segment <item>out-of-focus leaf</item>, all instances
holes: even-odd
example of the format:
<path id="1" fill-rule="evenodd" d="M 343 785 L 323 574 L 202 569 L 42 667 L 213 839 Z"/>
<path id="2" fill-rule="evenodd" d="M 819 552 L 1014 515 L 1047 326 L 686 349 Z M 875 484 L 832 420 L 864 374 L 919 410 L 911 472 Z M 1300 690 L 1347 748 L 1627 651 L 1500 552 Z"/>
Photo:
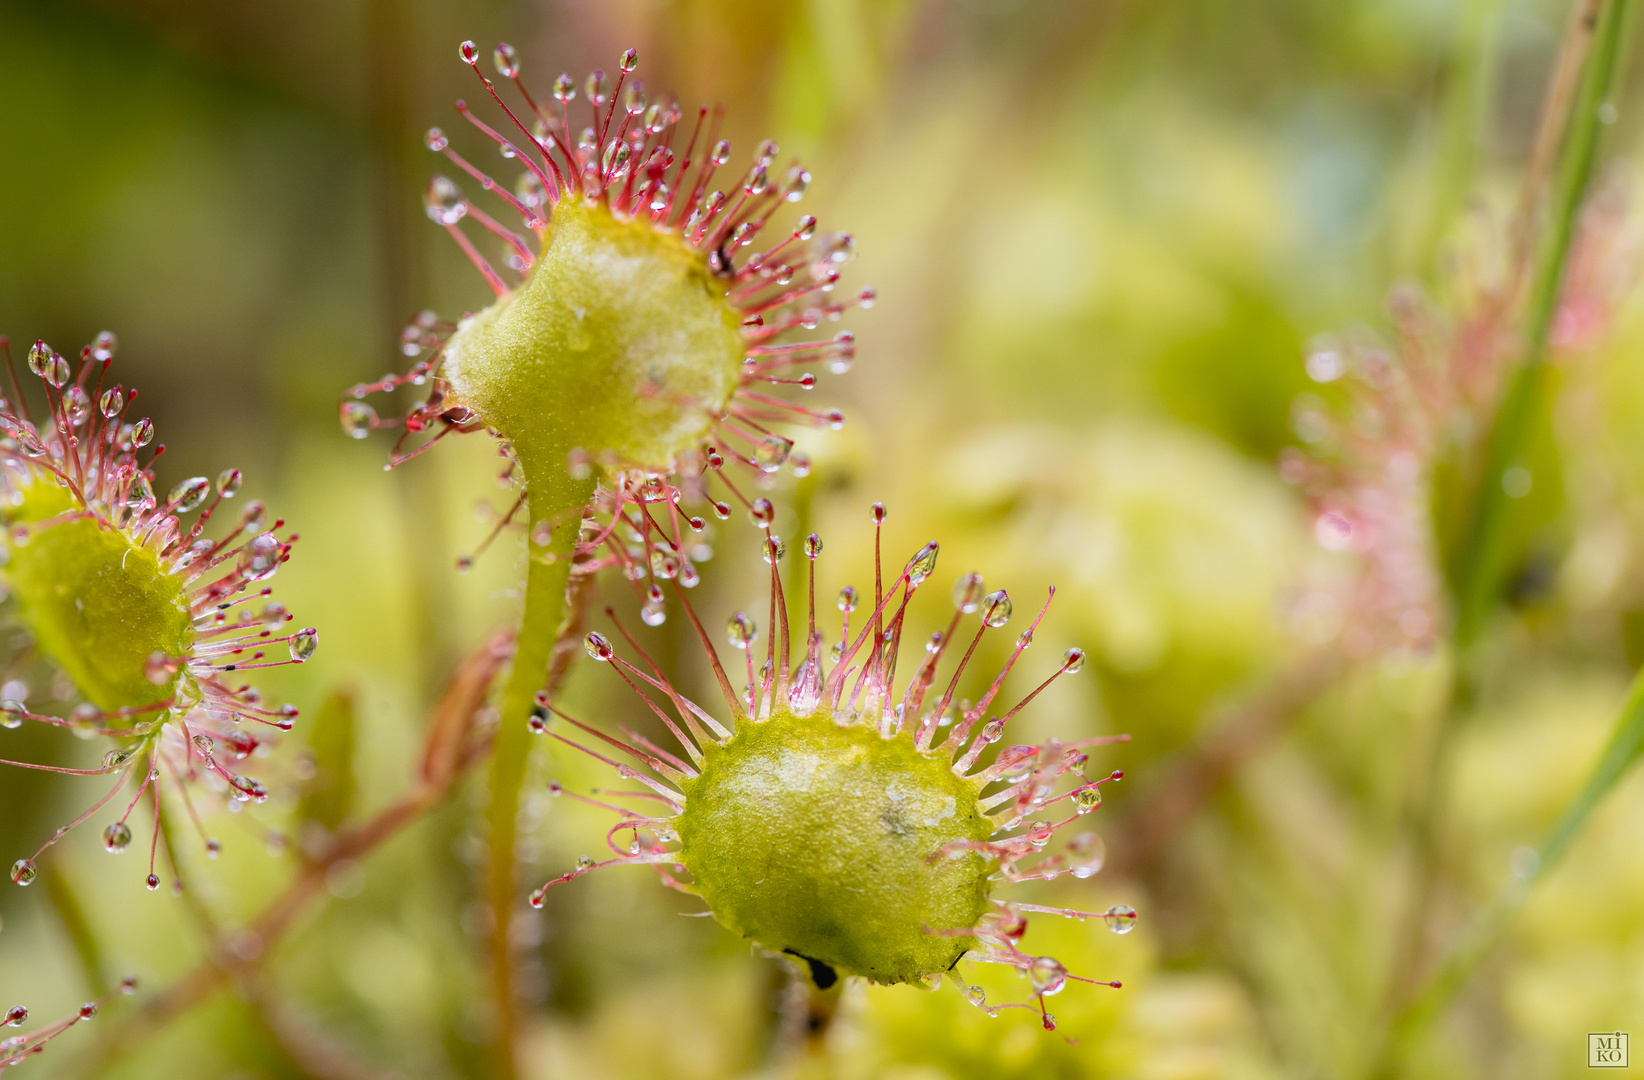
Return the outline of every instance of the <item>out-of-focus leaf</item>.
<path id="1" fill-rule="evenodd" d="M 352 689 L 337 689 L 324 701 L 311 724 L 308 751 L 312 761 L 313 774 L 305 784 L 298 811 L 301 822 L 313 822 L 333 832 L 347 817 L 352 807 L 357 785 L 354 767 L 355 737 L 355 701 Z"/>

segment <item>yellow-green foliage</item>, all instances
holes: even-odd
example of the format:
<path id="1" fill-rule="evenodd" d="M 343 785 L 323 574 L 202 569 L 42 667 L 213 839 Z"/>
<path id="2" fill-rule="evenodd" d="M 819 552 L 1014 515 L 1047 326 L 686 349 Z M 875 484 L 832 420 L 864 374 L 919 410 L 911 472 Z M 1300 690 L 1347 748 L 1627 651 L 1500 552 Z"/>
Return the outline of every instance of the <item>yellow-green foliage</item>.
<path id="1" fill-rule="evenodd" d="M 157 684 L 149 678 L 148 660 L 156 652 L 172 658 L 185 655 L 193 635 L 192 622 L 181 579 L 165 570 L 157 556 L 120 530 L 89 516 L 58 518 L 71 510 L 68 493 L 41 480 L 28 487 L 11 520 L 32 524 L 9 539 L 5 578 L 19 601 L 19 612 L 40 649 L 66 671 L 85 698 L 105 710 L 147 705 L 170 697 L 177 675 L 170 675 Z"/>

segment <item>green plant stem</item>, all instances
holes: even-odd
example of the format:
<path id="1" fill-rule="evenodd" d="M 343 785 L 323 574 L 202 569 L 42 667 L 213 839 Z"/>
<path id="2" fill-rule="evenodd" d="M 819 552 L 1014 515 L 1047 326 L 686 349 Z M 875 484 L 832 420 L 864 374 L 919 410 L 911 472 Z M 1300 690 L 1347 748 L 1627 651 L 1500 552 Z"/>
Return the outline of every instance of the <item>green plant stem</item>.
<path id="1" fill-rule="evenodd" d="M 556 641 L 568 616 L 567 595 L 572 552 L 580 526 L 580 510 L 593 494 L 592 479 L 574 479 L 563 466 L 533 470 L 527 486 L 531 524 L 527 534 L 529 558 L 523 612 L 512 670 L 502 698 L 500 726 L 495 734 L 488 785 L 489 861 L 484 883 L 486 901 L 492 916 L 490 955 L 492 1001 L 497 1024 L 490 1073 L 499 1080 L 510 1080 L 517 1075 L 518 1014 L 510 926 L 521 901 L 516 863 L 517 819 L 530 748 L 528 723 L 538 691 L 544 689 Z M 553 528 L 547 545 L 536 543 L 542 526 Z"/>
<path id="2" fill-rule="evenodd" d="M 1527 175 L 1522 222 L 1531 220 L 1551 170 L 1544 234 L 1536 251 L 1524 311 L 1524 356 L 1510 376 L 1487 437 L 1472 494 L 1470 519 L 1454 576 L 1456 669 L 1448 705 L 1439 718 L 1413 823 L 1415 870 L 1407 916 L 1389 982 L 1395 1021 L 1376 1058 L 1375 1075 L 1388 1075 L 1409 1035 L 1399 1033 L 1416 1002 L 1405 990 L 1418 982 L 1428 911 L 1438 876 L 1439 817 L 1450 755 L 1462 717 L 1470 711 L 1477 696 L 1477 645 L 1497 602 L 1510 553 L 1505 524 L 1510 506 L 1501 479 L 1524 455 L 1537 411 L 1549 390 L 1548 346 L 1580 207 L 1594 166 L 1600 125 L 1600 108 L 1613 92 L 1628 12 L 1625 0 L 1578 0 L 1549 89 L 1536 149 Z M 1460 984 L 1435 997 L 1430 984 L 1421 994 L 1435 1010 Z M 1526 223 L 1514 245 L 1530 251 Z"/>
<path id="3" fill-rule="evenodd" d="M 1390 1075 L 1408 1045 L 1466 984 L 1508 929 L 1517 913 L 1527 902 L 1535 885 L 1553 872 L 1580 835 L 1594 812 L 1618 783 L 1644 756 L 1644 672 L 1634 681 L 1607 746 L 1577 796 L 1564 811 L 1540 847 L 1530 869 L 1509 878 L 1466 934 L 1444 954 L 1435 972 L 1394 1018 L 1386 1050 L 1376 1075 Z"/>
<path id="4" fill-rule="evenodd" d="M 1510 503 L 1501 483 L 1505 471 L 1520 461 L 1536 409 L 1546 391 L 1549 335 L 1560 300 L 1571 241 L 1596 154 L 1600 124 L 1600 108 L 1612 94 L 1626 19 L 1626 0 L 1577 0 L 1583 11 L 1572 27 L 1569 50 L 1586 55 L 1587 63 L 1571 105 L 1547 206 L 1546 231 L 1539 248 L 1525 308 L 1524 358 L 1511 375 L 1487 439 L 1462 554 L 1457 563 L 1455 642 L 1465 661 L 1494 608 L 1508 558 L 1502 522 Z M 1555 86 L 1548 107 L 1559 104 Z"/>
<path id="5" fill-rule="evenodd" d="M 54 862 L 46 862 L 41 867 L 40 874 L 47 898 L 70 940 L 86 977 L 89 997 L 100 998 L 109 993 L 109 982 L 106 975 L 101 946 L 72 884 L 61 869 Z"/>

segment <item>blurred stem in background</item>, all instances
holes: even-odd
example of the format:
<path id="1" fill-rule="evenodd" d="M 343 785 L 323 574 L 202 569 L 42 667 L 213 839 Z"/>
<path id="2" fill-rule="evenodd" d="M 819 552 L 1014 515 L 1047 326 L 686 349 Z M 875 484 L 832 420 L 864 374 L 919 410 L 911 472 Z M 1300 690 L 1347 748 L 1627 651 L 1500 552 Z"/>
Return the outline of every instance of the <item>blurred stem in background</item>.
<path id="1" fill-rule="evenodd" d="M 40 876 L 48 901 L 72 944 L 86 978 L 87 998 L 100 998 L 109 992 L 109 981 L 106 975 L 102 949 L 73 885 L 59 865 L 48 862 L 40 867 Z"/>
<path id="2" fill-rule="evenodd" d="M 1395 1018 L 1376 1076 L 1396 1075 L 1399 1062 L 1413 1041 L 1467 983 L 1509 927 L 1537 883 L 1549 875 L 1578 838 L 1594 811 L 1644 754 L 1644 673 L 1633 683 L 1609 743 L 1576 798 L 1563 813 L 1538 851 L 1528 857 L 1517 856 L 1510 876 L 1472 927 L 1446 952 L 1434 973 Z"/>
<path id="3" fill-rule="evenodd" d="M 1461 545 L 1452 572 L 1455 666 L 1449 704 L 1440 716 L 1412 829 L 1416 851 L 1413 887 L 1388 986 L 1395 1017 L 1374 1065 L 1375 1076 L 1396 1075 L 1400 1055 L 1414 1034 L 1458 991 L 1527 893 L 1528 882 L 1546 871 L 1573 841 L 1595 805 L 1638 756 L 1642 707 L 1635 689 L 1608 754 L 1547 842 L 1538 872 L 1512 886 L 1512 901 L 1498 897 L 1477 930 L 1468 935 L 1429 981 L 1422 983 L 1429 919 L 1439 868 L 1439 817 L 1456 734 L 1479 694 L 1479 644 L 1502 596 L 1512 560 L 1508 523 L 1513 508 L 1503 481 L 1507 471 L 1525 461 L 1551 389 L 1548 355 L 1550 331 L 1560 298 L 1576 221 L 1593 169 L 1600 127 L 1614 89 L 1631 8 L 1626 0 L 1576 0 L 1548 89 L 1512 238 L 1515 261 L 1503 303 L 1512 304 L 1528 280 L 1523 310 L 1523 357 L 1509 375 L 1495 418 L 1484 440 Z M 1539 244 L 1533 240 L 1537 218 L 1542 222 Z"/>
<path id="4" fill-rule="evenodd" d="M 383 349 L 384 370 L 397 370 L 403 361 L 398 348 L 399 331 L 429 301 L 427 229 L 419 211 L 424 173 L 420 159 L 421 140 L 414 122 L 423 110 L 415 100 L 412 76 L 417 39 L 416 6 L 408 0 L 367 0 L 366 13 L 368 120 L 371 134 L 380 308 L 378 339 Z M 457 646 L 447 614 L 451 606 L 451 565 L 446 558 L 445 519 L 437 470 L 427 467 L 394 469 L 400 510 L 405 520 L 400 532 L 409 545 L 407 564 L 413 569 L 406 589 L 419 656 L 411 667 L 424 675 L 418 690 L 425 702 L 431 700 L 456 658 Z"/>
<path id="5" fill-rule="evenodd" d="M 66 1075 L 81 1077 L 101 1076 L 170 1024 L 210 999 L 226 983 L 237 982 L 246 1001 L 256 1001 L 260 995 L 246 988 L 278 941 L 314 899 L 323 894 L 328 873 L 339 864 L 361 860 L 446 799 L 466 773 L 490 748 L 489 734 L 475 730 L 475 720 L 490 696 L 496 674 L 511 653 L 511 642 L 505 634 L 483 644 L 456 670 L 442 698 L 431 711 L 419 766 L 410 791 L 360 824 L 337 831 L 318 851 L 307 852 L 297 877 L 244 928 L 223 932 L 212 930 L 207 954 L 197 967 L 103 1028 L 99 1039 Z M 567 650 L 556 650 L 547 673 L 551 690 L 568 671 Z M 574 624 L 566 629 L 573 644 L 579 628 Z M 214 928 L 215 922 L 208 917 L 203 925 Z"/>

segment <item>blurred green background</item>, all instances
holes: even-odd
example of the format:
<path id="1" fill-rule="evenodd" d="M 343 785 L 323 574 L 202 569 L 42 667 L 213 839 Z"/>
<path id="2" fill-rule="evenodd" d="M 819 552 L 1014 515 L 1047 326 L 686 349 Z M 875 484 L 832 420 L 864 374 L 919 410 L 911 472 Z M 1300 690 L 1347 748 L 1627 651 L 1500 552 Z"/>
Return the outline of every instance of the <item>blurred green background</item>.
<path id="1" fill-rule="evenodd" d="M 343 387 L 401 367 L 397 330 L 423 306 L 450 316 L 487 302 L 485 283 L 422 213 L 423 128 L 440 123 L 472 157 L 490 153 L 450 108 L 478 92 L 456 43 L 512 41 L 534 86 L 638 52 L 648 88 L 726 104 L 738 156 L 769 135 L 815 173 L 805 209 L 859 239 L 850 283 L 877 285 L 881 303 L 856 317 L 857 367 L 819 390 L 849 413 L 845 430 L 806 438 L 818 468 L 783 490 L 778 532 L 824 534 L 823 587 L 868 580 L 868 503 L 885 501 L 890 557 L 940 538 L 944 581 L 974 567 L 1028 608 L 1053 583 L 1060 595 L 1017 679 L 1025 691 L 1079 643 L 1095 662 L 1023 715 L 1031 738 L 1129 731 L 1136 741 L 1101 756 L 1128 773 L 1094 820 L 1118 858 L 1107 874 L 1016 892 L 1043 904 L 1140 909 L 1136 934 L 1041 917 L 1027 944 L 1124 990 L 1076 985 L 1052 1001 L 1062 1032 L 1046 1035 L 1022 1012 L 988 1020 L 951 991 L 853 990 L 820 1064 L 778 1055 L 781 970 L 640 871 L 610 872 L 556 891 L 527 934 L 528 1076 L 696 1079 L 822 1068 L 848 1078 L 1310 1078 L 1360 1075 L 1373 1051 L 1412 863 L 1408 828 L 1449 664 L 1444 650 L 1320 667 L 1321 638 L 1289 618 L 1296 596 L 1351 567 L 1318 547 L 1305 505 L 1278 477 L 1311 339 L 1357 327 L 1386 339 L 1388 288 L 1421 281 L 1443 300 L 1446 257 L 1498 223 L 1518 184 L 1566 11 L 1551 0 L 610 0 L 141 0 L 0 5 L 0 331 L 68 351 L 108 328 L 167 445 L 160 482 L 231 466 L 303 535 L 278 596 L 323 636 L 315 661 L 262 683 L 303 706 L 306 719 L 276 755 L 289 765 L 321 730 L 352 779 L 334 789 L 328 824 L 382 805 L 405 789 L 429 703 L 456 663 L 515 611 L 516 543 L 504 540 L 465 577 L 453 569 L 508 501 L 485 439 L 457 439 L 386 475 L 384 443 L 346 440 L 334 412 Z M 1469 713 L 1444 778 L 1444 868 L 1432 923 L 1452 935 L 1580 786 L 1644 646 L 1644 325 L 1631 295 L 1638 85 L 1628 83 L 1607 137 L 1600 187 L 1618 202 L 1614 327 L 1566 374 L 1558 416 L 1564 486 L 1552 583 L 1497 628 L 1489 685 Z M 258 995 L 224 993 L 110 1064 L 108 1077 L 478 1077 L 491 1022 L 481 983 L 478 784 L 345 874 L 265 961 Z M 1634 778 L 1612 799 L 1489 965 L 1411 1058 L 1412 1076 L 1585 1076 L 1586 1031 L 1644 1029 L 1644 787 Z M 129 969 L 154 990 L 196 965 L 205 941 L 187 904 L 143 889 L 136 854 L 112 861 L 89 829 L 65 841 L 41 888 L 0 890 L 0 998 L 53 1018 Z M 226 848 L 218 863 L 181 844 L 199 904 L 228 925 L 259 911 L 292 872 L 304 780 L 275 767 L 275 798 L 213 823 Z M 1184 749 L 1250 702 L 1277 713 L 1273 732 L 1160 844 L 1124 847 Z M 543 744 L 535 749 L 525 857 L 532 879 L 553 877 L 600 843 L 604 824 L 544 785 L 598 785 L 601 774 Z M 81 783 L 0 774 L 0 848 L 18 858 L 91 800 Z M 748 535 L 722 525 L 697 603 L 712 626 L 764 595 Z M 573 714 L 646 722 L 614 681 L 580 669 L 567 692 Z M 58 731 L 0 732 L 6 756 L 66 762 L 91 751 Z M 689 691 L 712 686 L 678 618 L 651 636 Z M 24 1068 L 41 1077 L 73 1074 L 102 1017 Z M 1010 974 L 983 984 L 1020 998 Z"/>

